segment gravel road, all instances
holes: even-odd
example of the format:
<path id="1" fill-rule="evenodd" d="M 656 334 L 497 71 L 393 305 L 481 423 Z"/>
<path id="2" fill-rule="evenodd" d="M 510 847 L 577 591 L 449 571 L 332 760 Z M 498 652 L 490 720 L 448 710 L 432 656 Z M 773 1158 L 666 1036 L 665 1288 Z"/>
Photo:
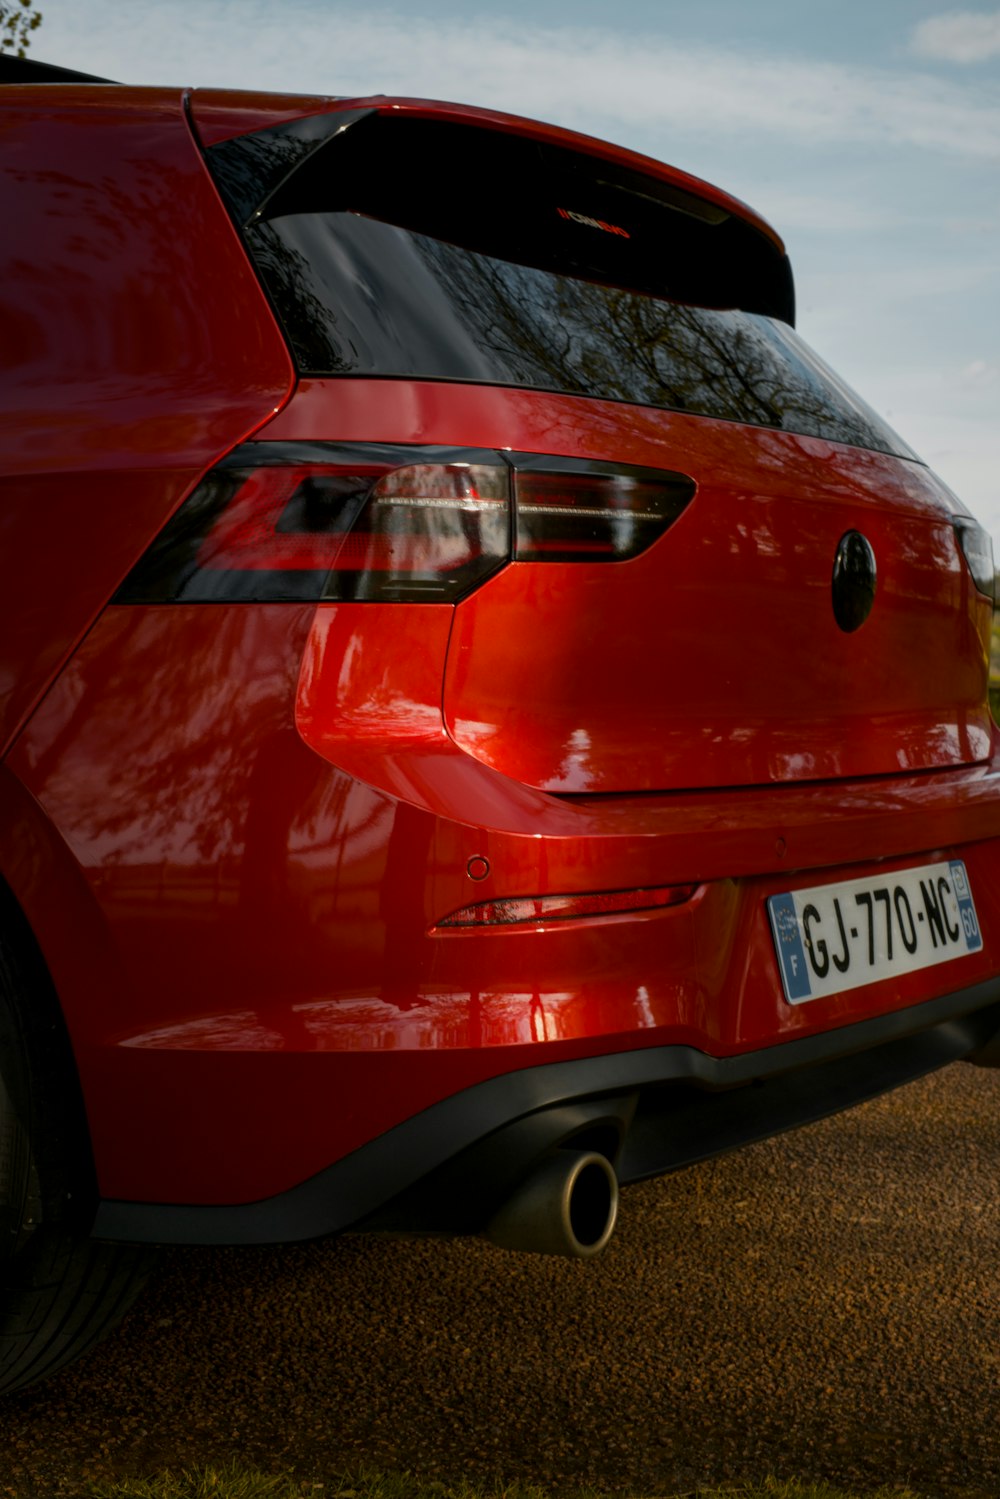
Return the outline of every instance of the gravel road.
<path id="1" fill-rule="evenodd" d="M 271 1471 L 287 1468 L 317 1480 L 344 1464 L 367 1462 L 444 1478 L 470 1474 L 666 1493 L 776 1474 L 867 1487 L 899 1480 L 926 1494 L 997 1499 L 1000 1490 L 1000 1076 L 960 1064 L 852 1113 L 624 1194 L 619 1229 L 605 1257 L 593 1265 L 506 1254 L 484 1243 L 353 1239 L 281 1249 L 171 1252 L 124 1329 L 77 1368 L 0 1405 L 0 1495 L 77 1495 L 82 1479 L 216 1461 L 237 1453 Z"/>

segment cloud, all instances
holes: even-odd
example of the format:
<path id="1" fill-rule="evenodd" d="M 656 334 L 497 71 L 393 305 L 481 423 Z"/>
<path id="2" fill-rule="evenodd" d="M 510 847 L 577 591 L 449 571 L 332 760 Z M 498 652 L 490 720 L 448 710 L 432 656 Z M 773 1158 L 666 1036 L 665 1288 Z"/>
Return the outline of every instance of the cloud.
<path id="1" fill-rule="evenodd" d="M 956 11 L 925 19 L 914 30 L 910 48 L 914 54 L 931 59 L 967 64 L 987 61 L 1000 55 L 1000 11 L 988 12 Z"/>
<path id="2" fill-rule="evenodd" d="M 809 192 L 806 188 L 778 185 L 762 172 L 744 181 L 740 190 L 751 204 L 787 236 L 793 232 L 821 236 L 869 236 L 909 230 L 915 221 L 912 214 L 860 193 L 853 197 L 843 185 L 824 193 Z"/>
<path id="3" fill-rule="evenodd" d="M 939 416 L 926 409 L 920 412 L 903 412 L 899 423 L 924 459 L 993 535 L 995 556 L 1000 560 L 1000 511 L 995 480 L 998 456 L 997 444 L 984 424 L 954 416 Z"/>
<path id="4" fill-rule="evenodd" d="M 992 94 L 925 75 L 677 41 L 658 33 L 632 37 L 610 28 L 530 26 L 490 14 L 445 21 L 418 13 L 328 4 L 322 11 L 306 0 L 285 0 L 280 9 L 261 0 L 218 0 L 210 6 L 182 0 L 122 7 L 94 0 L 83 15 L 67 0 L 46 0 L 46 38 L 62 46 L 50 60 L 137 82 L 173 82 L 348 94 L 378 91 L 465 100 L 558 121 L 591 133 L 633 138 L 637 132 L 655 132 L 659 151 L 673 136 L 742 142 L 750 134 L 772 138 L 784 147 L 859 144 L 869 147 L 914 146 L 969 157 L 1000 156 L 1000 104 Z"/>
<path id="5" fill-rule="evenodd" d="M 1000 365 L 981 359 L 976 359 L 969 363 L 961 372 L 961 378 L 964 385 L 973 388 L 980 388 L 995 384 L 1000 377 Z"/>

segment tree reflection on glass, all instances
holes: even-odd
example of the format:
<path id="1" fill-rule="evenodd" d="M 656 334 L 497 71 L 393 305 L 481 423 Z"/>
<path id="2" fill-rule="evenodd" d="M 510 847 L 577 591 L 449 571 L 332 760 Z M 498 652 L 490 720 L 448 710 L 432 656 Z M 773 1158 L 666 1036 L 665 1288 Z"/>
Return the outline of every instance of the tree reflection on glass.
<path id="1" fill-rule="evenodd" d="M 824 367 L 790 328 L 760 314 L 692 306 L 483 254 L 352 213 L 320 213 L 278 218 L 250 237 L 258 265 L 275 300 L 303 370 L 311 375 L 381 375 L 496 383 L 556 391 L 692 413 L 798 433 L 911 456 L 888 427 Z"/>

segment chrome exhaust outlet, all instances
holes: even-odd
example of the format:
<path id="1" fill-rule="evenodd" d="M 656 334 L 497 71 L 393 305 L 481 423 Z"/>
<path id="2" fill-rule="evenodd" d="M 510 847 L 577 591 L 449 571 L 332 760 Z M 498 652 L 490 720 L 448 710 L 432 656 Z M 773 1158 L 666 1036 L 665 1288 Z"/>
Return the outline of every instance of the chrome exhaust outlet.
<path id="1" fill-rule="evenodd" d="M 618 1203 L 618 1184 L 614 1169 L 606 1157 L 597 1153 L 559 1150 L 543 1163 L 499 1210 L 486 1228 L 485 1236 L 496 1245 L 513 1250 L 578 1258 L 593 1258 L 606 1247 L 615 1226 Z"/>

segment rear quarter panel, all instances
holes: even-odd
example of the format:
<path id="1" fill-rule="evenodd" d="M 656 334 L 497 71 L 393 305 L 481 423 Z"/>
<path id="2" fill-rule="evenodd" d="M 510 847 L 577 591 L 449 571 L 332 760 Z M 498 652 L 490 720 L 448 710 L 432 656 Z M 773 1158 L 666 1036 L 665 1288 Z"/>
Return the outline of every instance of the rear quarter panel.
<path id="1" fill-rule="evenodd" d="M 0 106 L 0 316 L 4 329 L 0 368 L 0 740 L 5 748 L 129 568 L 205 468 L 277 410 L 291 390 L 294 376 L 284 343 L 193 140 L 179 91 L 51 86 L 5 88 Z"/>

